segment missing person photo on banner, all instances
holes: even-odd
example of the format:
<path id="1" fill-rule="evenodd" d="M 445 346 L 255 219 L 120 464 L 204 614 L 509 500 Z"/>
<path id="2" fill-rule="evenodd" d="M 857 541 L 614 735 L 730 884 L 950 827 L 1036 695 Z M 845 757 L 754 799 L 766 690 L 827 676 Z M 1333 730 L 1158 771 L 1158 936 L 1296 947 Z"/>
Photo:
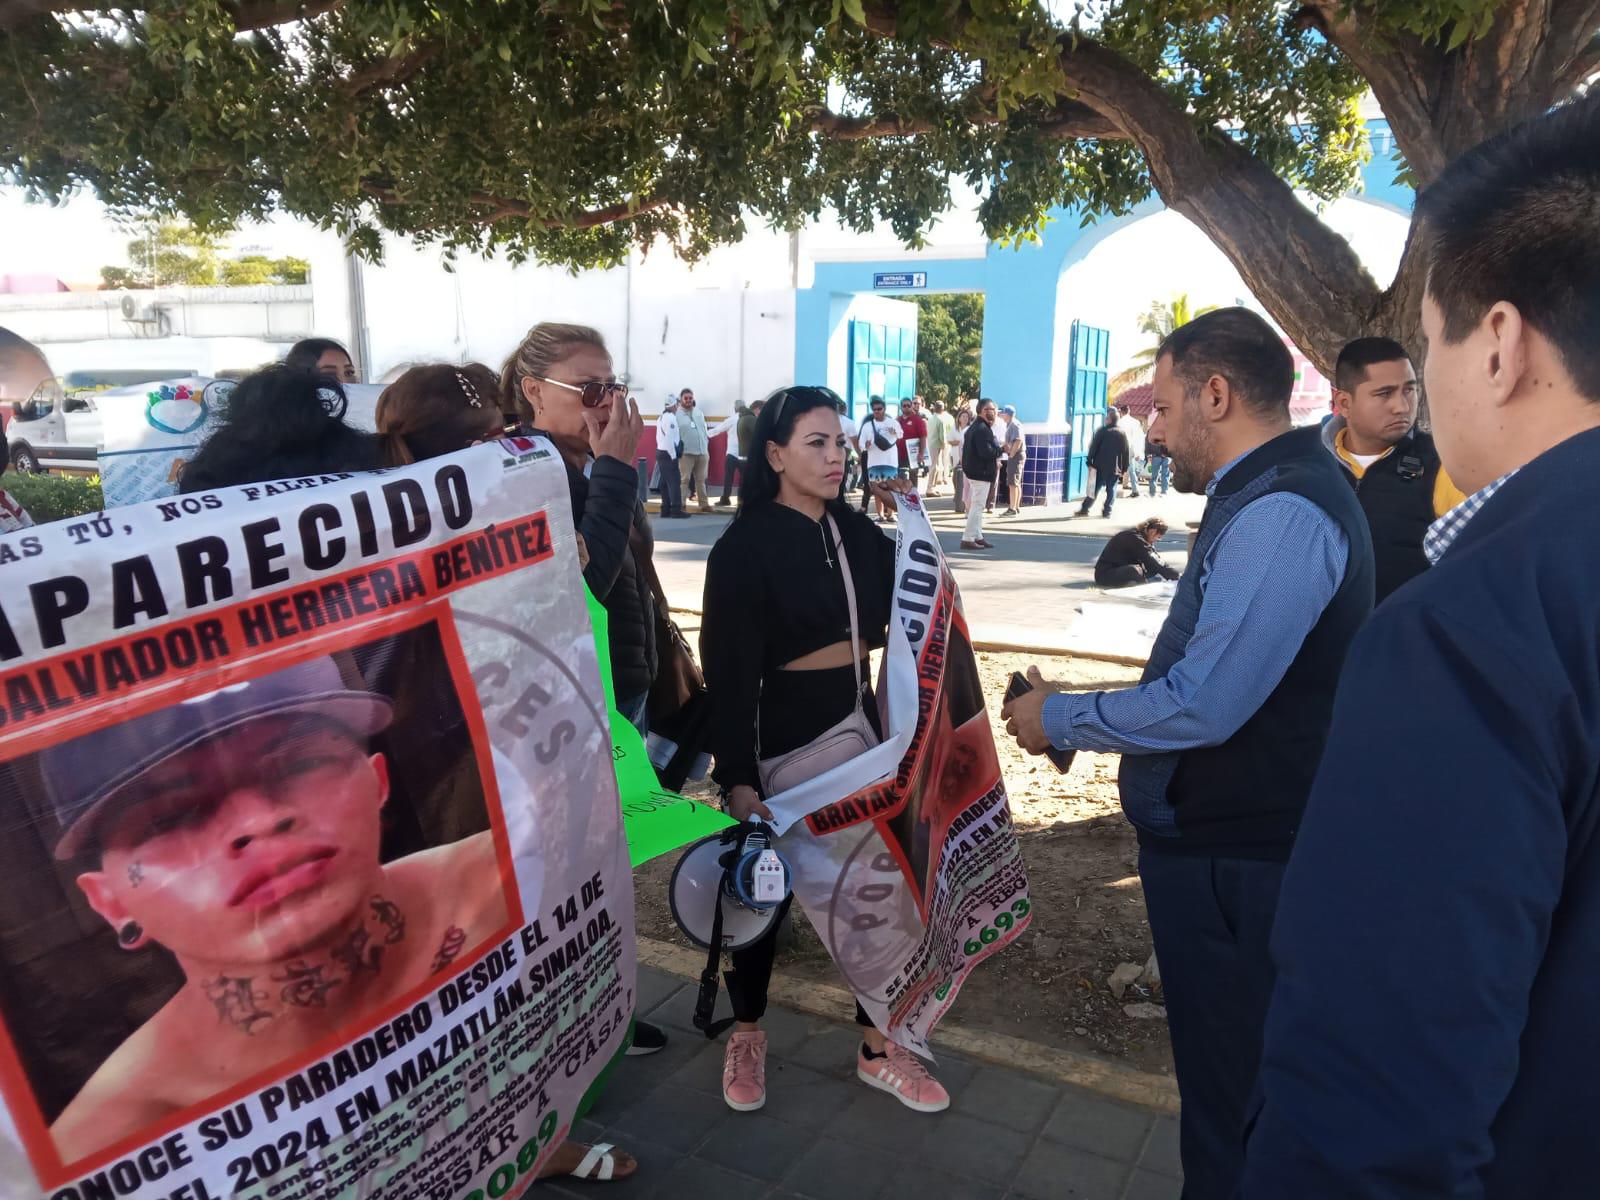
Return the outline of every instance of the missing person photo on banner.
<path id="1" fill-rule="evenodd" d="M 12 783 L 36 771 L 61 835 L 52 854 L 76 885 L 62 900 L 91 909 L 109 928 L 55 969 L 84 979 L 84 1035 L 68 1043 L 28 1032 L 29 1018 L 0 1009 L 63 1160 L 76 1161 L 196 1105 L 209 1107 L 244 1081 L 300 1060 L 310 1048 L 409 997 L 466 952 L 469 957 L 512 929 L 499 805 L 488 806 L 474 748 L 434 625 L 407 634 L 439 662 L 431 712 L 401 713 L 349 663 L 321 656 L 105 725 L 14 764 Z M 394 755 L 388 748 L 424 740 L 431 752 Z M 7 974 L 39 967 L 3 961 Z M 26 794 L 6 798 L 9 811 L 27 802 Z M 90 970 L 90 945 L 105 966 Z"/>
<path id="2" fill-rule="evenodd" d="M 243 1197 L 404 1199 L 520 1190 L 567 1134 L 584 1093 L 623 1046 L 634 1005 L 633 901 L 605 700 L 560 461 L 541 439 L 517 439 L 394 471 L 323 479 L 297 489 L 240 488 L 117 509 L 114 520 L 57 523 L 4 537 L 0 584 L 0 1063 L 0 1196 L 60 1200 Z"/>

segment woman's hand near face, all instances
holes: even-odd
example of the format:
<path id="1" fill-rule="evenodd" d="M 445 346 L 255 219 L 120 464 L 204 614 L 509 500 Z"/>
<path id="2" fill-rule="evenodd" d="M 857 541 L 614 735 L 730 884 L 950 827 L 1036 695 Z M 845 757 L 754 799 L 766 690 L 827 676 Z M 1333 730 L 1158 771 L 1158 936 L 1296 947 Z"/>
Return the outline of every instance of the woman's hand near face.
<path id="1" fill-rule="evenodd" d="M 592 409 L 583 409 L 582 416 L 589 433 L 590 449 L 596 458 L 609 456 L 631 466 L 643 433 L 643 420 L 636 402 L 630 395 L 613 402 L 609 420 L 602 430 L 598 414 Z"/>

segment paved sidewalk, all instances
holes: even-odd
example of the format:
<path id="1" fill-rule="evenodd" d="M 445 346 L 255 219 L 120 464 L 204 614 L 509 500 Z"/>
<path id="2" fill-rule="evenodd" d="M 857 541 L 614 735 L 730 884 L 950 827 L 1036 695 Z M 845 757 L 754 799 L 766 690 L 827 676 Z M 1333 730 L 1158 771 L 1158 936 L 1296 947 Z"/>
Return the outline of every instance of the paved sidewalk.
<path id="1" fill-rule="evenodd" d="M 936 1071 L 954 1097 L 950 1111 L 932 1116 L 914 1113 L 854 1079 L 854 1055 L 860 1038 L 852 1027 L 772 1007 L 763 1023 L 769 1038 L 767 1108 L 756 1114 L 729 1111 L 719 1094 L 723 1043 L 709 1043 L 691 1024 L 694 984 L 644 967 L 639 973 L 640 1013 L 668 1030 L 669 1046 L 656 1056 L 621 1063 L 599 1107 L 573 1133 L 578 1139 L 613 1141 L 640 1159 L 639 1173 L 625 1183 L 546 1182 L 530 1196 L 673 1200 L 759 1200 L 795 1197 L 840 1200 L 1177 1200 L 1181 1190 L 1176 1121 L 1003 1067 L 942 1055 Z"/>

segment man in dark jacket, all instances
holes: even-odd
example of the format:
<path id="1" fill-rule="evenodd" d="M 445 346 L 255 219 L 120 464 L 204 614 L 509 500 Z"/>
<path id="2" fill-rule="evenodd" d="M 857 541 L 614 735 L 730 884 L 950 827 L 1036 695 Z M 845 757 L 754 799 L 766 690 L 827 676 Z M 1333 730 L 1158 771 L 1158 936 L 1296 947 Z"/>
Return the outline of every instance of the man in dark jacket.
<path id="1" fill-rule="evenodd" d="M 983 536 L 982 526 L 985 513 L 984 497 L 997 479 L 1001 446 L 994 429 L 998 409 L 992 399 L 984 398 L 979 401 L 975 418 L 967 429 L 962 444 L 962 471 L 972 485 L 961 548 L 965 550 L 987 550 L 993 547 Z"/>
<path id="2" fill-rule="evenodd" d="M 1128 471 L 1130 463 L 1129 445 L 1126 436 L 1118 427 L 1118 413 L 1113 409 L 1109 409 L 1104 427 L 1095 432 L 1087 451 L 1087 465 L 1094 473 L 1093 483 L 1085 495 L 1077 516 L 1087 516 L 1097 493 L 1104 488 L 1106 495 L 1101 515 L 1107 519 L 1111 516 L 1118 481 Z"/>
<path id="3" fill-rule="evenodd" d="M 1367 517 L 1374 545 L 1376 576 L 1376 602 L 1381 602 L 1401 585 L 1428 568 L 1422 541 L 1428 526 L 1464 499 L 1442 467 L 1431 435 L 1415 427 L 1420 389 L 1413 366 L 1403 346 L 1389 338 L 1369 337 L 1355 340 L 1343 348 L 1336 363 L 1334 397 L 1335 415 L 1322 426 L 1324 444 L 1345 470 Z"/>
<path id="4" fill-rule="evenodd" d="M 1030 668 L 1035 690 L 1003 707 L 1009 730 L 1030 753 L 1053 747 L 1122 753 L 1119 782 L 1122 805 L 1139 838 L 1139 869 L 1162 980 L 1182 1108 L 1180 1140 L 1187 1200 L 1232 1200 L 1240 1178 L 1246 1110 L 1255 1082 L 1272 974 L 1267 945 L 1280 884 L 1328 730 L 1337 679 L 1346 650 L 1372 609 L 1371 543 L 1359 505 L 1312 429 L 1293 429 L 1288 415 L 1295 368 L 1280 335 L 1258 315 L 1238 307 L 1207 313 L 1168 336 L 1156 361 L 1152 437 L 1170 448 L 1177 489 L 1208 495 L 1205 516 L 1139 687 L 1108 693 L 1055 692 Z M 1277 1200 L 1311 1200 L 1314 1193 L 1286 1191 Z"/>
<path id="5" fill-rule="evenodd" d="M 1418 230 L 1427 259 L 1421 325 L 1430 345 L 1424 378 L 1443 465 L 1470 497 L 1429 530 L 1424 546 L 1434 566 L 1398 590 L 1374 615 L 1350 651 L 1328 743 L 1285 882 L 1271 947 L 1279 975 L 1265 1031 L 1261 1102 L 1247 1145 L 1246 1198 L 1360 1197 L 1372 1199 L 1581 1200 L 1600 1194 L 1600 774 L 1600 560 L 1583 531 L 1600 507 L 1600 160 L 1600 94 L 1593 94 L 1495 137 L 1446 168 L 1418 200 Z"/>

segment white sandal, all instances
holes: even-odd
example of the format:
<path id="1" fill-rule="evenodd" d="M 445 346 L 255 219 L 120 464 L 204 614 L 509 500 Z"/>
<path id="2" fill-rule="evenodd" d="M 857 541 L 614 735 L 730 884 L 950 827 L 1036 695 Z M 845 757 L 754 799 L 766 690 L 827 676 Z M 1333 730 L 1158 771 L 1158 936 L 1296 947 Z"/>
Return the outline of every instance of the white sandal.
<path id="1" fill-rule="evenodd" d="M 567 1176 L 574 1179 L 607 1182 L 613 1180 L 616 1164 L 616 1160 L 611 1151 L 615 1149 L 614 1144 L 602 1143 L 591 1147 L 575 1169 Z"/>

